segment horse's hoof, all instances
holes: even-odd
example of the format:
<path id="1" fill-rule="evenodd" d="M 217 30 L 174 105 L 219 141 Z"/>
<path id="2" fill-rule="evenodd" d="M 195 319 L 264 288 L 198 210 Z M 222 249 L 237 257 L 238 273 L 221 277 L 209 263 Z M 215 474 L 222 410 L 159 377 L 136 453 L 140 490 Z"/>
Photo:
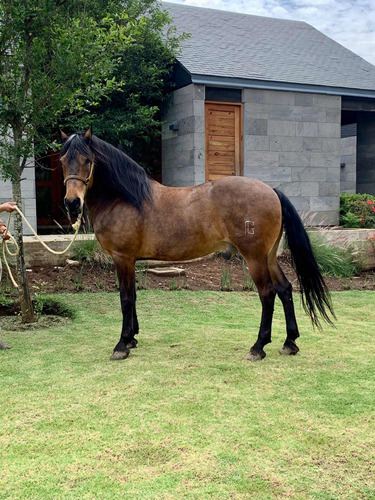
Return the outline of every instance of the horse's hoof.
<path id="1" fill-rule="evenodd" d="M 127 358 L 129 356 L 130 352 L 128 351 L 114 351 L 110 358 L 111 361 L 123 360 Z"/>
<path id="2" fill-rule="evenodd" d="M 10 348 L 12 347 L 8 346 L 0 341 L 0 349 L 4 350 L 8 349 L 12 349 Z"/>
<path id="3" fill-rule="evenodd" d="M 253 362 L 256 361 L 260 361 L 265 358 L 266 355 L 263 351 L 262 353 L 255 351 L 251 351 L 246 355 L 245 360 Z"/>
<path id="4" fill-rule="evenodd" d="M 137 341 L 134 337 L 131 341 L 126 344 L 126 348 L 128 349 L 137 348 L 138 341 Z"/>
<path id="5" fill-rule="evenodd" d="M 292 348 L 284 345 L 282 349 L 279 351 L 280 355 L 295 355 L 298 353 L 299 349 L 296 345 Z"/>

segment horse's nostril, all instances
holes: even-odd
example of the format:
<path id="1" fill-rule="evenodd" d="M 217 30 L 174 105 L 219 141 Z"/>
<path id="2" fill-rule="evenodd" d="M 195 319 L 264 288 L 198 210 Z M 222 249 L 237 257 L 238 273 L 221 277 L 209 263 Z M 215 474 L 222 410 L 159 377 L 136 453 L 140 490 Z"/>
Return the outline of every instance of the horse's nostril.
<path id="1" fill-rule="evenodd" d="M 65 205 L 68 211 L 71 215 L 75 215 L 80 211 L 81 205 L 81 201 L 78 197 L 73 200 L 72 201 L 65 198 Z"/>

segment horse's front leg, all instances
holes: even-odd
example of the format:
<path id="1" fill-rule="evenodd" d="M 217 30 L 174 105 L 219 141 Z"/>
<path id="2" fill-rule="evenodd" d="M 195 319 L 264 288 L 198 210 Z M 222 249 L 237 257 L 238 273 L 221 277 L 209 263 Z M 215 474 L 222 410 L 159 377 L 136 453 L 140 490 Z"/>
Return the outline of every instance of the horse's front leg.
<path id="1" fill-rule="evenodd" d="M 123 321 L 121 335 L 119 342 L 118 342 L 110 359 L 113 360 L 119 360 L 126 359 L 130 353 L 130 349 L 136 347 L 138 341 L 133 337 L 138 333 L 139 329 L 136 311 L 135 267 L 135 263 L 126 263 L 118 261 L 114 259 L 116 269 L 119 282 L 121 303 Z"/>

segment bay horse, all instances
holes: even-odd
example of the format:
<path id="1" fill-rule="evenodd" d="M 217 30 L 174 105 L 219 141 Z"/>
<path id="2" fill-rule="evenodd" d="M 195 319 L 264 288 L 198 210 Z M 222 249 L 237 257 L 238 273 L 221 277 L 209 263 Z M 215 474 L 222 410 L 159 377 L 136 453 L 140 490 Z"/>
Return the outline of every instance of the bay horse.
<path id="1" fill-rule="evenodd" d="M 193 187 L 181 188 L 167 187 L 149 178 L 144 169 L 123 152 L 95 136 L 90 129 L 85 133 L 76 133 L 69 136 L 61 132 L 62 146 L 60 159 L 66 187 L 65 203 L 70 215 L 75 217 L 81 212 L 85 203 L 90 213 L 96 237 L 103 250 L 112 257 L 118 275 L 123 321 L 121 335 L 110 359 L 115 360 L 125 359 L 137 344 L 135 337 L 139 330 L 136 310 L 135 259 L 151 259 L 169 261 L 184 261 L 222 250 L 228 246 L 235 249 L 243 256 L 258 291 L 262 306 L 262 316 L 257 340 L 246 357 L 250 361 L 262 360 L 266 355 L 264 348 L 271 340 L 271 326 L 276 293 L 281 300 L 285 313 L 287 337 L 280 353 L 294 356 L 299 350 L 295 340 L 299 337 L 292 296 L 292 287 L 278 264 L 277 251 L 284 228 L 301 289 L 303 305 L 313 324 L 320 327 L 319 316 L 331 324 L 330 315 L 334 315 L 328 291 L 312 251 L 309 239 L 299 215 L 287 197 L 279 191 L 257 180 L 237 176 L 227 177 Z"/>

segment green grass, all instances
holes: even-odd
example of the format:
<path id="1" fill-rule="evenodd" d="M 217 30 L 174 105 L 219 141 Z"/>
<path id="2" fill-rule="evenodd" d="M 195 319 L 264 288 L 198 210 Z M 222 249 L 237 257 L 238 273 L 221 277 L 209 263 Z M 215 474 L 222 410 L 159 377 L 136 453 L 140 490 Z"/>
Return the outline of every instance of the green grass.
<path id="1" fill-rule="evenodd" d="M 257 363 L 245 362 L 244 358 L 256 336 L 260 315 L 259 300 L 254 293 L 186 292 L 140 291 L 137 302 L 141 327 L 139 346 L 125 362 L 109 362 L 108 358 L 119 336 L 121 318 L 118 295 L 114 294 L 59 295 L 59 300 L 75 309 L 75 319 L 71 323 L 33 332 L 1 332 L 1 339 L 11 345 L 13 350 L 0 352 L 1 373 L 0 396 L 0 499 L 280 499 L 375 499 L 375 344 L 374 340 L 375 292 L 353 292 L 333 293 L 338 328 L 315 332 L 298 304 L 297 311 L 301 331 L 300 354 L 294 357 L 282 357 L 277 353 L 285 338 L 283 314 L 279 303 L 275 311 L 273 343 L 266 347 L 267 359 Z"/>

